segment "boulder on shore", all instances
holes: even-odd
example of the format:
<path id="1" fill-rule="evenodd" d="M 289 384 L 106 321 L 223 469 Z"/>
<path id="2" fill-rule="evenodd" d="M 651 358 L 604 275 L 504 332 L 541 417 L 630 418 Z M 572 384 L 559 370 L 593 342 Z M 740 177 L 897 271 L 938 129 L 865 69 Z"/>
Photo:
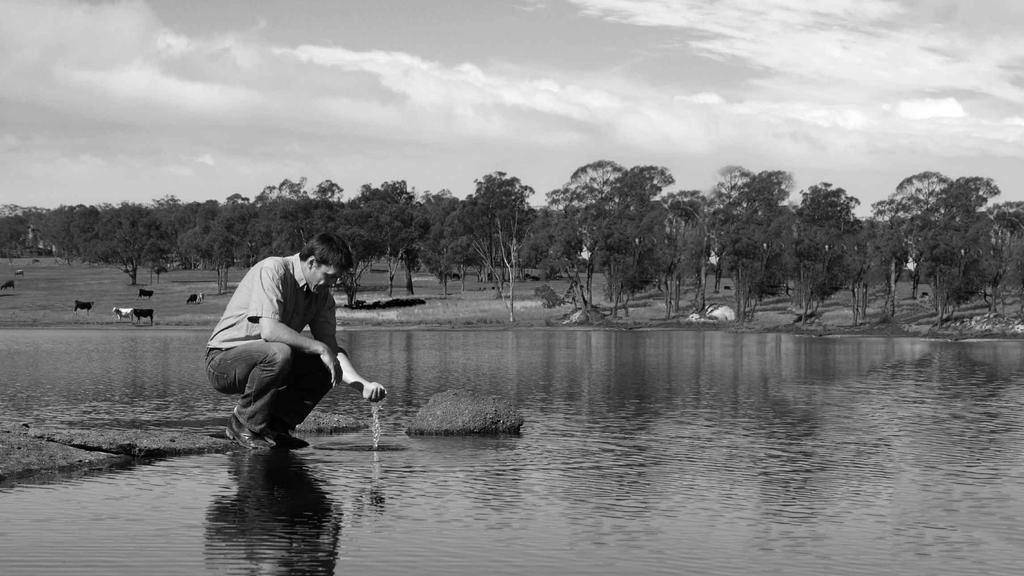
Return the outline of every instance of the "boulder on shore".
<path id="1" fill-rule="evenodd" d="M 330 434 L 343 433 L 356 431 L 368 428 L 367 423 L 348 416 L 320 411 L 315 409 L 307 416 L 305 420 L 296 427 L 297 433 Z"/>
<path id="2" fill-rule="evenodd" d="M 518 434 L 524 421 L 522 416 L 510 401 L 497 397 L 459 389 L 452 389 L 435 394 L 416 414 L 406 430 L 408 435 L 489 435 Z"/>

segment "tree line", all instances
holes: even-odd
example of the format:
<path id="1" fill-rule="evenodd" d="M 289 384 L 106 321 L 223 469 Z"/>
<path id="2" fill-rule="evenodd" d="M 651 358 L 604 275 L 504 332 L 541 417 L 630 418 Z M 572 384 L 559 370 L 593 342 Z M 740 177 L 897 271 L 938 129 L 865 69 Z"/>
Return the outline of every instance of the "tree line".
<path id="1" fill-rule="evenodd" d="M 148 204 L 63 205 L 55 209 L 30 209 L 0 217 L 0 246 L 10 256 L 30 247 L 43 247 L 66 262 L 81 261 L 118 264 L 135 285 L 140 268 L 159 274 L 170 267 L 217 270 L 218 291 L 227 291 L 229 269 L 249 267 L 264 256 L 290 254 L 320 230 L 338 230 L 351 243 L 356 265 L 338 282 L 351 305 L 371 264 L 387 266 L 389 296 L 401 271 L 407 293 L 413 294 L 412 271 L 423 270 L 435 275 L 447 296 L 450 283 L 472 273 L 493 284 L 514 322 L 516 284 L 528 270 L 570 281 L 566 296 L 578 310 L 595 309 L 594 290 L 602 290 L 613 315 L 628 314 L 632 298 L 656 289 L 664 301 L 665 318 L 705 306 L 708 283 L 731 277 L 738 319 L 750 319 L 764 298 L 786 293 L 805 319 L 840 291 L 848 290 L 855 324 L 865 323 L 870 299 L 884 298 L 883 319 L 896 315 L 896 282 L 909 278 L 915 298 L 919 284 L 926 281 L 939 325 L 961 304 L 983 297 L 993 312 L 1006 309 L 1008 293 L 1016 292 L 1020 312 L 1024 314 L 1024 202 L 992 203 L 1001 191 L 992 179 L 980 177 L 951 178 L 935 171 L 907 176 L 886 199 L 872 204 L 869 218 L 855 216 L 859 201 L 831 182 L 816 183 L 799 192 L 799 202 L 789 203 L 794 187 L 792 174 L 777 170 L 754 172 L 739 166 L 724 166 L 711 190 L 669 190 L 675 181 L 667 168 L 601 160 L 577 168 L 564 185 L 547 193 L 543 207 L 530 204 L 535 189 L 503 171 L 477 178 L 472 194 L 460 200 L 447 191 L 417 193 L 402 180 L 363 185 L 353 199 L 343 200 L 343 188 L 329 179 L 311 187 L 304 177 L 266 187 L 252 199 L 235 193 L 223 201 L 183 202 L 171 195 Z"/>

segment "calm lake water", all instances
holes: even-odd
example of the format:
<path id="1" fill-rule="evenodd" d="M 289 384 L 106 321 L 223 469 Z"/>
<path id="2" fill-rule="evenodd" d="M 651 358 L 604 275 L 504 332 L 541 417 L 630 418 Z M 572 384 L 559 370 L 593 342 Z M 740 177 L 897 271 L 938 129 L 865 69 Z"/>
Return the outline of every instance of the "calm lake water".
<path id="1" fill-rule="evenodd" d="M 1024 342 L 960 342 L 660 331 L 379 331 L 350 332 L 345 338 L 363 374 L 388 385 L 389 396 L 382 408 L 384 451 L 369 451 L 370 431 L 314 438 L 314 447 L 294 452 L 231 453 L 175 458 L 55 483 L 0 488 L 0 574 L 142 574 L 479 574 L 910 575 L 1021 574 L 1024 553 Z M 177 428 L 219 434 L 233 402 L 206 385 L 200 360 L 207 330 L 116 330 L 0 330 L 0 422 L 88 426 Z M 409 438 L 402 428 L 432 394 L 451 387 L 469 387 L 510 398 L 527 419 L 520 437 L 507 438 Z M 348 389 L 333 391 L 321 406 L 368 420 L 370 407 Z"/>

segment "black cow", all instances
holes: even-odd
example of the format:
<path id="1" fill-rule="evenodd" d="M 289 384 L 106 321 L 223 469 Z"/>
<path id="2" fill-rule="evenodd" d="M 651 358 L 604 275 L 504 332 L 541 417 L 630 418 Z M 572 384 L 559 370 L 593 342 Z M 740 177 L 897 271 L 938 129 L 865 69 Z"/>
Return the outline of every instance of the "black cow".
<path id="1" fill-rule="evenodd" d="M 75 300 L 74 305 L 73 313 L 77 316 L 80 310 L 85 310 L 88 315 L 93 307 L 94 301 L 85 301 Z"/>
<path id="2" fill-rule="evenodd" d="M 138 296 L 137 299 L 145 298 L 149 299 L 153 296 L 154 292 L 153 290 L 142 289 L 140 288 L 138 292 Z"/>
<path id="3" fill-rule="evenodd" d="M 0 287 L 0 291 L 4 290 L 9 288 L 13 290 L 15 288 L 15 284 L 13 280 L 8 280 L 3 283 Z"/>
<path id="4" fill-rule="evenodd" d="M 145 309 L 135 308 L 131 311 L 134 317 L 134 322 L 141 323 L 142 318 L 148 318 L 151 325 L 154 323 L 154 309 Z"/>
<path id="5" fill-rule="evenodd" d="M 204 298 L 204 293 L 192 293 L 187 297 L 186 304 L 199 304 L 203 302 Z"/>

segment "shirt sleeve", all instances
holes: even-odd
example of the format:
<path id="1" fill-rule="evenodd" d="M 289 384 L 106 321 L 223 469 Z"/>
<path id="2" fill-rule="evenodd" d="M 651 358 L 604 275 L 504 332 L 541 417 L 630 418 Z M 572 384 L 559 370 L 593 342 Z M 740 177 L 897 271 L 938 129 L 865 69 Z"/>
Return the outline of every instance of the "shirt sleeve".
<path id="1" fill-rule="evenodd" d="M 319 339 L 320 335 L 327 335 L 336 336 L 337 328 L 336 313 L 335 315 L 336 305 L 335 300 L 329 289 L 325 288 L 325 293 L 313 318 L 309 324 L 310 331 L 314 338 Z"/>
<path id="2" fill-rule="evenodd" d="M 262 267 L 254 281 L 250 296 L 246 317 L 249 322 L 256 323 L 262 318 L 281 320 L 284 313 L 284 301 L 283 282 L 285 274 L 284 267 L 280 264 L 274 264 Z"/>

